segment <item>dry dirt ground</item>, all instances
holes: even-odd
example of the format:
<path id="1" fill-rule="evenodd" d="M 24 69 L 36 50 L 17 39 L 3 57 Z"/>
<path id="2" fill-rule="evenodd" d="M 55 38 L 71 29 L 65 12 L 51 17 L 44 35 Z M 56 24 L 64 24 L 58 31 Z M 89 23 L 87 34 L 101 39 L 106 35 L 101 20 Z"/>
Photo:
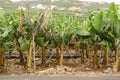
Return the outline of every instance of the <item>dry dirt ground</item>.
<path id="1" fill-rule="evenodd" d="M 49 63 L 45 65 L 41 65 L 40 62 L 41 64 L 40 60 L 41 61 L 40 59 L 36 59 L 36 65 L 37 63 L 36 70 L 37 71 L 32 71 L 34 70 L 30 69 L 29 72 L 26 70 L 24 66 L 19 64 L 19 60 L 17 59 L 11 59 L 7 61 L 6 62 L 6 67 L 5 72 L 4 70 L 1 74 L 0 72 L 0 75 L 47 75 L 62 76 L 85 76 L 89 77 L 88 76 L 92 77 L 95 76 L 93 77 L 100 76 L 120 76 L 120 71 L 116 72 L 115 73 L 111 67 L 106 68 L 102 69 L 104 68 L 100 68 L 95 70 L 91 67 L 86 65 L 88 64 L 87 63 L 85 64 L 81 64 L 77 61 L 79 61 L 79 59 L 75 60 L 69 59 L 65 59 L 63 65 L 63 66 L 56 65 L 59 63 L 54 59 L 52 59 Z"/>

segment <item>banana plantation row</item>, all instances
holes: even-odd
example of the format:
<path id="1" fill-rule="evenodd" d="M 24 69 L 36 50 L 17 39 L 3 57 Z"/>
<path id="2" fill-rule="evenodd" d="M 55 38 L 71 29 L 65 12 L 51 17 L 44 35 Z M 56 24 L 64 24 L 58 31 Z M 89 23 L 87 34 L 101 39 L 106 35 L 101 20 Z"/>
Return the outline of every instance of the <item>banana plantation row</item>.
<path id="1" fill-rule="evenodd" d="M 32 13 L 32 12 L 28 10 L 24 12 L 22 9 L 19 13 L 14 13 L 10 14 L 6 13 L 4 15 L 0 16 L 0 70 L 1 72 L 4 68 L 5 63 L 4 60 L 4 52 L 8 51 L 10 49 L 17 49 L 20 55 L 20 64 L 26 65 L 26 68 L 33 68 L 35 69 L 35 54 L 41 50 L 41 57 L 42 59 L 41 64 L 45 64 L 47 59 L 46 56 L 46 49 L 55 49 L 56 59 L 58 61 L 58 65 L 63 65 L 64 52 L 68 52 L 71 48 L 80 54 L 81 54 L 81 63 L 85 64 L 85 59 L 89 59 L 89 64 L 93 64 L 93 68 L 98 68 L 99 61 L 99 57 L 101 54 L 105 54 L 100 58 L 103 58 L 106 66 L 108 66 L 110 62 L 110 58 L 113 57 L 115 58 L 114 63 L 116 66 L 117 71 L 119 68 L 119 58 L 120 38 L 120 11 L 119 6 L 118 6 L 113 3 L 111 3 L 107 11 L 103 11 L 101 10 L 94 12 L 91 13 L 85 20 L 81 20 L 81 18 L 74 16 L 75 17 L 63 15 L 63 16 L 56 15 L 52 15 L 49 10 L 46 10 L 39 13 Z M 110 55 L 112 54 L 113 56 Z M 31 63 L 33 62 L 34 64 Z"/>

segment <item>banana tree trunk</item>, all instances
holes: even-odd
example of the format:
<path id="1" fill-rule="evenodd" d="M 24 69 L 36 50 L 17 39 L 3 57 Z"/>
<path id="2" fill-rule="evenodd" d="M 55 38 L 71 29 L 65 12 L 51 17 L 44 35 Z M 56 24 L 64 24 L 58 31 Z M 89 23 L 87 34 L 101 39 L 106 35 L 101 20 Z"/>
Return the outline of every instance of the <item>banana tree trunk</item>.
<path id="1" fill-rule="evenodd" d="M 109 63 L 109 48 L 106 48 L 105 51 L 105 61 L 107 67 Z"/>
<path id="2" fill-rule="evenodd" d="M 20 49 L 20 44 L 18 40 L 18 38 L 15 34 L 15 38 L 17 47 L 17 51 L 19 52 L 20 56 L 20 63 L 23 64 L 26 62 L 25 58 L 22 51 Z"/>
<path id="3" fill-rule="evenodd" d="M 44 45 L 42 48 L 42 64 L 45 64 L 46 62 L 46 53 Z"/>
<path id="4" fill-rule="evenodd" d="M 64 46 L 65 45 L 61 44 L 60 49 L 60 58 L 59 65 L 62 66 L 63 64 L 63 52 Z"/>
<path id="5" fill-rule="evenodd" d="M 117 70 L 118 70 L 119 64 L 119 49 L 117 47 L 115 50 L 115 61 Z"/>
<path id="6" fill-rule="evenodd" d="M 69 43 L 65 45 L 65 48 L 68 53 L 70 48 L 69 47 Z"/>
<path id="7" fill-rule="evenodd" d="M 89 63 L 92 68 L 93 65 L 93 50 L 94 52 L 93 47 L 91 44 L 89 48 L 90 50 L 91 55 L 90 53 L 89 56 Z"/>
<path id="8" fill-rule="evenodd" d="M 56 58 L 58 62 L 59 60 L 59 55 L 60 57 L 59 52 L 59 48 L 57 46 L 56 51 Z"/>
<path id="9" fill-rule="evenodd" d="M 20 54 L 20 63 L 23 64 L 26 62 L 26 61 L 23 54 L 21 50 L 18 50 Z"/>
<path id="10" fill-rule="evenodd" d="M 4 69 L 5 62 L 4 58 L 4 54 L 5 53 L 1 52 L 0 57 L 0 71 L 1 73 Z"/>
<path id="11" fill-rule="evenodd" d="M 33 46 L 33 42 L 34 41 L 30 40 L 30 44 L 29 51 L 27 59 L 27 66 L 28 68 L 32 68 L 32 52 Z"/>
<path id="12" fill-rule="evenodd" d="M 90 57 L 89 46 L 90 45 L 86 44 L 85 45 L 86 56 L 89 60 L 90 62 Z"/>
<path id="13" fill-rule="evenodd" d="M 75 49 L 77 53 L 79 50 L 79 42 L 76 41 L 75 44 Z"/>
<path id="14" fill-rule="evenodd" d="M 94 49 L 93 47 L 94 51 L 94 54 L 93 65 L 96 70 L 98 63 L 98 50 L 97 45 L 94 45 Z"/>
<path id="15" fill-rule="evenodd" d="M 83 44 L 82 48 L 81 59 L 81 63 L 84 63 L 85 51 L 85 45 L 83 43 L 82 46 Z"/>

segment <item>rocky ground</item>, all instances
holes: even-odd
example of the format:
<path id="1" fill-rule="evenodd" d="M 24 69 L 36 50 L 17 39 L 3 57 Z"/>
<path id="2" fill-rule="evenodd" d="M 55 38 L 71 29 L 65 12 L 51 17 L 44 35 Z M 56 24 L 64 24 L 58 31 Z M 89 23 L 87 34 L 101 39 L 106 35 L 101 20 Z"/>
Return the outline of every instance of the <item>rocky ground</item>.
<path id="1" fill-rule="evenodd" d="M 0 75 L 47 75 L 62 76 L 89 76 L 91 77 L 96 76 L 94 77 L 101 76 L 120 76 L 120 72 L 119 71 L 117 72 L 114 71 L 114 68 L 110 67 L 104 68 L 105 69 L 100 68 L 95 70 L 91 67 L 89 66 L 86 65 L 88 64 L 80 64 L 79 61 L 78 63 L 79 59 L 75 60 L 75 61 L 70 59 L 67 59 L 63 62 L 65 62 L 63 66 L 56 65 L 59 63 L 54 60 L 54 59 L 48 63 L 49 64 L 43 65 L 39 64 L 41 60 L 39 59 L 36 60 L 37 65 L 36 67 L 36 71 L 32 71 L 34 70 L 30 69 L 29 72 L 27 71 L 23 65 L 19 65 L 18 61 L 19 63 L 19 60 L 17 59 L 10 59 L 12 60 L 8 60 L 6 63 L 8 64 L 6 64 L 6 68 L 4 72 L 0 73 Z M 77 62 L 75 62 L 76 60 Z"/>

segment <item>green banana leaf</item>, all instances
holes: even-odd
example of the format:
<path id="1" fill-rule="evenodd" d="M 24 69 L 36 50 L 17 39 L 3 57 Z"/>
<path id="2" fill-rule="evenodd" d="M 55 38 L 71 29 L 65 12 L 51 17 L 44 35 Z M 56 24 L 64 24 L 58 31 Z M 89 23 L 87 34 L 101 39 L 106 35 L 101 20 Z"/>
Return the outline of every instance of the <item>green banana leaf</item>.
<path id="1" fill-rule="evenodd" d="M 39 37 L 40 38 L 35 38 L 35 42 L 41 47 L 44 47 L 44 42 L 43 38 Z"/>
<path id="2" fill-rule="evenodd" d="M 92 22 L 94 29 L 99 32 L 103 30 L 103 25 L 104 21 L 103 20 L 103 11 L 100 11 L 99 13 L 94 16 L 94 20 Z"/>

